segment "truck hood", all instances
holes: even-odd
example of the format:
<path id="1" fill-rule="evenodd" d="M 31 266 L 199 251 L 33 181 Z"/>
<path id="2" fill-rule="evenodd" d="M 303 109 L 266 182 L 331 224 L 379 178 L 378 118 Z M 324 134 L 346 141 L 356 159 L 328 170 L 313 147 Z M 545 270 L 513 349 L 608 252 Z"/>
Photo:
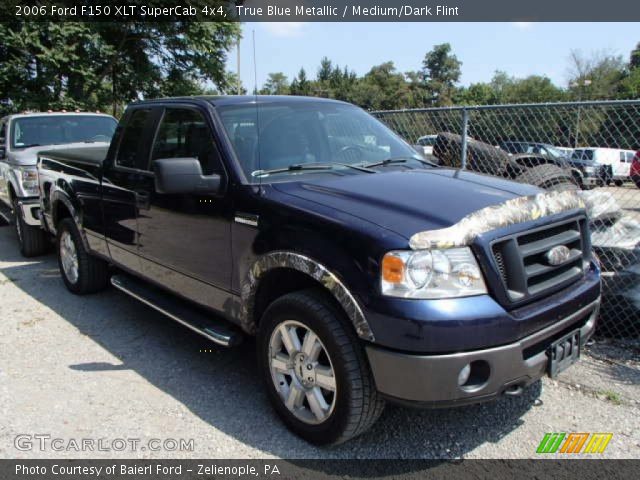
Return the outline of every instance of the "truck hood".
<path id="1" fill-rule="evenodd" d="M 40 152 L 45 151 L 79 148 L 85 148 L 89 146 L 109 146 L 109 142 L 95 142 L 91 143 L 79 142 L 74 143 L 53 145 L 44 145 L 36 146 L 20 150 L 14 150 L 9 153 L 9 161 L 10 163 L 22 166 L 36 165 L 37 161 L 37 157 Z"/>
<path id="2" fill-rule="evenodd" d="M 392 231 L 408 239 L 417 232 L 450 227 L 469 214 L 488 206 L 499 204 L 517 197 L 532 195 L 543 191 L 533 186 L 453 169 L 435 169 L 383 172 L 375 174 L 360 174 L 336 178 L 324 176 L 320 179 L 271 184 L 273 188 L 283 193 L 308 200 L 360 218 Z"/>

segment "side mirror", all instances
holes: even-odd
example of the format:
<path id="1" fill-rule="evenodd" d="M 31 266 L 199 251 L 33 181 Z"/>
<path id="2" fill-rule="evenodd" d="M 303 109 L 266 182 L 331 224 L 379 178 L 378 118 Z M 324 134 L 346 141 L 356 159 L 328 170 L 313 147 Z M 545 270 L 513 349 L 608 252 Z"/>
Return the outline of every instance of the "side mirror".
<path id="1" fill-rule="evenodd" d="M 164 194 L 218 194 L 221 187 L 221 176 L 216 174 L 204 176 L 199 161 L 195 158 L 172 158 L 168 159 L 158 159 L 153 162 L 155 177 L 155 189 L 157 193 Z"/>

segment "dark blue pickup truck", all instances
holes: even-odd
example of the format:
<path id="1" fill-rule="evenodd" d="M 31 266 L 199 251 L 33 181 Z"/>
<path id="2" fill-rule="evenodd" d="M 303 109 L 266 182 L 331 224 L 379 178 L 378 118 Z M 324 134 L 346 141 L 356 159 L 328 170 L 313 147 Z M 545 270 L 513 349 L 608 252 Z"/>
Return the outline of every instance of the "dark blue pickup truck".
<path id="1" fill-rule="evenodd" d="M 599 267 L 592 256 L 585 205 L 575 191 L 544 191 L 531 186 L 430 164 L 385 126 L 359 108 L 337 101 L 296 97 L 199 97 L 145 101 L 128 106 L 109 148 L 83 148 L 40 153 L 38 170 L 43 227 L 55 236 L 61 273 L 68 290 L 79 295 L 97 291 L 111 284 L 219 344 L 233 346 L 248 334 L 257 336 L 258 369 L 275 409 L 290 429 L 316 444 L 339 443 L 363 432 L 377 420 L 386 401 L 421 407 L 454 406 L 518 394 L 546 373 L 553 376 L 577 360 L 581 348 L 594 330 L 600 299 Z"/>

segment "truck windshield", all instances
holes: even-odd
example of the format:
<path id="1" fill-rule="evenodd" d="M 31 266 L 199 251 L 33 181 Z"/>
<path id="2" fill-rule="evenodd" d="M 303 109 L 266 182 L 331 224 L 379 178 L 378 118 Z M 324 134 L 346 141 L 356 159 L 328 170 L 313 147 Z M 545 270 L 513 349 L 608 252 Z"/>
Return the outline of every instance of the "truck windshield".
<path id="1" fill-rule="evenodd" d="M 38 146 L 65 144 L 80 142 L 109 142 L 117 125 L 115 119 L 107 116 L 85 115 L 47 115 L 45 116 L 38 116 L 18 118 L 14 120 L 11 133 L 11 147 L 17 149 Z"/>
<path id="2" fill-rule="evenodd" d="M 322 173 L 339 174 L 356 173 L 363 170 L 346 168 L 320 169 L 288 168 L 305 164 L 346 165 L 361 166 L 381 162 L 389 158 L 406 157 L 422 160 L 417 152 L 383 124 L 359 108 L 351 105 L 321 101 L 284 101 L 258 105 L 252 104 L 219 106 L 218 111 L 226 131 L 247 178 L 257 181 L 266 181 L 273 175 L 317 174 Z M 271 175 L 264 177 L 267 170 Z"/>

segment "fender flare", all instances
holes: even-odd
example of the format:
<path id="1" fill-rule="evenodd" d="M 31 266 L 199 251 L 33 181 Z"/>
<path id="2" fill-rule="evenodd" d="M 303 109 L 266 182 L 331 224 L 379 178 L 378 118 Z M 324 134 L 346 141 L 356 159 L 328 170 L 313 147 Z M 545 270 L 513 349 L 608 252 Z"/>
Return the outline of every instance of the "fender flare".
<path id="1" fill-rule="evenodd" d="M 313 259 L 295 252 L 283 251 L 274 251 L 261 256 L 254 263 L 250 269 L 242 286 L 241 299 L 240 321 L 242 326 L 247 332 L 256 333 L 256 323 L 253 318 L 253 312 L 260 279 L 265 273 L 277 268 L 289 268 L 300 272 L 309 276 L 324 286 L 342 307 L 353 325 L 358 336 L 368 341 L 374 341 L 374 335 L 356 299 L 339 278 L 326 267 Z"/>
<path id="2" fill-rule="evenodd" d="M 49 194 L 51 209 L 51 226 L 54 234 L 57 234 L 57 227 L 58 220 L 55 213 L 57 204 L 61 203 L 66 207 L 78 229 L 85 249 L 90 250 L 88 241 L 82 225 L 81 212 L 74 205 L 72 200 L 64 189 L 61 189 L 55 182 L 51 187 Z"/>

